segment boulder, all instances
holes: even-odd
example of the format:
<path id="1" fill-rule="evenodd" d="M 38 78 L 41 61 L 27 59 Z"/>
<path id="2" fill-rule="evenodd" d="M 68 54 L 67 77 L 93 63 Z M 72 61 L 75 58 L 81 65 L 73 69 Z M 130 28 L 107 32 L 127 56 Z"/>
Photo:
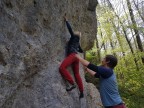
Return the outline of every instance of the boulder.
<path id="1" fill-rule="evenodd" d="M 82 47 L 85 51 L 89 49 L 93 46 L 95 36 L 97 31 L 96 16 L 95 11 L 90 11 L 86 8 L 88 8 L 89 0 L 24 0 L 1 0 L 0 3 L 0 108 L 101 108 L 101 103 L 99 93 L 95 87 L 91 84 L 87 83 L 84 78 L 84 74 L 82 66 L 80 66 L 80 71 L 83 81 L 85 89 L 84 93 L 85 95 L 84 99 L 79 100 L 79 93 L 78 89 L 74 89 L 73 91 L 69 92 L 66 91 L 66 82 L 61 76 L 59 72 L 59 66 L 65 57 L 65 51 L 66 41 L 71 37 L 67 29 L 63 19 L 65 12 L 72 26 L 73 30 L 81 31 L 82 35 L 81 44 Z"/>

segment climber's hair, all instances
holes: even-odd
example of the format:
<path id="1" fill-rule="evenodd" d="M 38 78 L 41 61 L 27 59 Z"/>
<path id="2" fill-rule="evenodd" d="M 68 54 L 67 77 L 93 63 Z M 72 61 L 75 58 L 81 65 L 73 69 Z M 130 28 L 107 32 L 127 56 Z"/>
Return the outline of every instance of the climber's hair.
<path id="1" fill-rule="evenodd" d="M 81 37 L 81 32 L 77 31 L 75 31 L 74 34 L 76 36 Z"/>

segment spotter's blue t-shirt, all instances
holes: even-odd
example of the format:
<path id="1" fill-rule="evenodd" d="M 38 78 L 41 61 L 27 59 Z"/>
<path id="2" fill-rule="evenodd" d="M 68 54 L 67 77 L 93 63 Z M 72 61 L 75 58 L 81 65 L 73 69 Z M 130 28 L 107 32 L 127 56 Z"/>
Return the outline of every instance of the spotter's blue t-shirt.
<path id="1" fill-rule="evenodd" d="M 106 107 L 117 105 L 120 103 L 122 103 L 122 100 L 119 94 L 117 83 L 116 76 L 113 71 L 113 69 L 104 67 L 102 66 L 97 66 L 90 63 L 87 67 L 88 68 L 96 72 L 95 77 L 100 78 L 100 94 L 103 105 Z"/>

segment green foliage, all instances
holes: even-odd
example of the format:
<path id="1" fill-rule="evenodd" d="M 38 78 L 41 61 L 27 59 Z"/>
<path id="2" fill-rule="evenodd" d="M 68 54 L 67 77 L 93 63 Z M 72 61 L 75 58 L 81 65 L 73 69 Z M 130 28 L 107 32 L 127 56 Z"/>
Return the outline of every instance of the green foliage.
<path id="1" fill-rule="evenodd" d="M 135 63 L 133 59 L 134 59 L 134 55 L 130 54 L 128 54 L 124 57 L 119 58 L 119 63 L 116 68 L 115 71 L 116 71 L 119 85 L 119 89 L 121 94 L 123 98 L 123 99 L 128 107 L 129 108 L 143 108 L 144 104 L 144 83 L 143 85 L 144 79 L 144 66 L 141 61 L 142 52 L 141 54 L 141 52 L 137 52 L 135 57 L 138 61 L 137 60 L 138 64 L 139 70 L 137 70 Z M 126 62 L 126 63 L 124 62 L 125 60 Z"/>

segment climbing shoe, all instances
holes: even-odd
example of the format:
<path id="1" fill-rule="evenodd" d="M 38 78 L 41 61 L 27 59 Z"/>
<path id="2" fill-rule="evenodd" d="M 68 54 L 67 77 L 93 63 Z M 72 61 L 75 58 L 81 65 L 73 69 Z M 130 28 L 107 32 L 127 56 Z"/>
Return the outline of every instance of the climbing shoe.
<path id="1" fill-rule="evenodd" d="M 80 92 L 79 98 L 83 98 L 84 96 L 83 92 Z"/>
<path id="2" fill-rule="evenodd" d="M 71 86 L 66 88 L 66 91 L 70 91 L 75 88 L 76 88 L 76 85 L 74 84 Z"/>

